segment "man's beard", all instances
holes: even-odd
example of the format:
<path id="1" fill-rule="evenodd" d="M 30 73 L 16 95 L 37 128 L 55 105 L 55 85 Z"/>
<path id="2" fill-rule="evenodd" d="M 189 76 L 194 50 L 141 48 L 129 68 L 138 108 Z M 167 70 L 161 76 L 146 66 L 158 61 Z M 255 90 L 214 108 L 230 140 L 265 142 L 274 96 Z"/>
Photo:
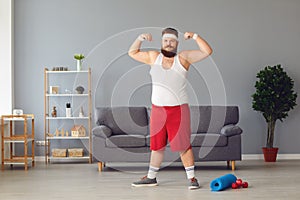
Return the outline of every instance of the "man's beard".
<path id="1" fill-rule="evenodd" d="M 177 53 L 177 48 L 172 51 L 168 51 L 163 49 L 164 48 L 161 48 L 161 52 L 165 57 L 172 58 L 170 57 L 175 57 Z"/>

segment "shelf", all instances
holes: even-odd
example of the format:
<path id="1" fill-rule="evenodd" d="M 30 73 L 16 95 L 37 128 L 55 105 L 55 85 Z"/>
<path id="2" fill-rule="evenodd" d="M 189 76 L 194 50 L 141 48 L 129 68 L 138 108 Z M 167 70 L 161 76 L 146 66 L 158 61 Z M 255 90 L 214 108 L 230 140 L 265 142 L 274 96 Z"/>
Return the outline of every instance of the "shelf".
<path id="1" fill-rule="evenodd" d="M 90 95 L 88 94 L 46 94 L 47 97 L 87 97 Z"/>
<path id="2" fill-rule="evenodd" d="M 66 119 L 73 120 L 78 119 L 83 120 L 87 120 L 90 118 L 88 117 L 46 117 L 47 120 L 59 120 Z"/>
<path id="3" fill-rule="evenodd" d="M 3 138 L 5 139 L 4 143 L 24 143 L 25 142 L 24 139 L 15 139 Z M 27 142 L 31 142 L 35 140 L 31 138 L 29 138 L 28 137 Z"/>
<path id="4" fill-rule="evenodd" d="M 47 74 L 58 74 L 73 73 L 87 73 L 90 71 L 86 70 L 81 70 L 83 71 L 46 71 Z"/>
<path id="5" fill-rule="evenodd" d="M 17 117 L 9 119 L 4 119 L 5 122 L 12 121 L 24 121 L 24 118 L 20 118 Z"/>
<path id="6" fill-rule="evenodd" d="M 4 122 L 15 121 L 24 121 L 25 119 L 26 118 L 22 117 L 24 115 L 20 115 L 20 117 L 16 116 L 12 118 L 4 118 Z M 27 117 L 27 121 L 28 120 L 34 119 L 31 117 Z"/>
<path id="7" fill-rule="evenodd" d="M 49 137 L 48 135 L 47 139 L 52 140 L 72 140 L 76 139 L 74 140 L 78 139 L 76 140 L 83 139 L 89 139 L 89 137 L 87 136 L 83 137 L 79 137 L 65 136 L 66 137 L 61 136 L 57 136 Z"/>
<path id="8" fill-rule="evenodd" d="M 25 160 L 22 156 L 22 158 L 18 158 L 18 161 L 14 161 L 13 159 L 9 160 L 11 159 L 5 159 L 4 162 L 5 165 L 11 164 L 12 165 L 23 165 L 25 164 Z M 28 157 L 27 160 L 27 165 L 32 164 L 33 159 L 30 157 Z"/>
<path id="9" fill-rule="evenodd" d="M 26 135 L 22 134 L 18 133 L 20 134 L 13 133 L 12 136 L 4 136 L 4 139 L 20 140 L 24 140 L 25 136 L 27 139 L 33 139 L 33 133 L 29 132 L 31 133 L 27 133 Z"/>
<path id="10" fill-rule="evenodd" d="M 52 157 L 49 157 L 51 162 L 51 160 L 54 161 L 76 161 L 83 160 L 85 161 L 90 159 L 90 158 L 89 156 L 77 157 L 55 157 L 51 156 Z"/>

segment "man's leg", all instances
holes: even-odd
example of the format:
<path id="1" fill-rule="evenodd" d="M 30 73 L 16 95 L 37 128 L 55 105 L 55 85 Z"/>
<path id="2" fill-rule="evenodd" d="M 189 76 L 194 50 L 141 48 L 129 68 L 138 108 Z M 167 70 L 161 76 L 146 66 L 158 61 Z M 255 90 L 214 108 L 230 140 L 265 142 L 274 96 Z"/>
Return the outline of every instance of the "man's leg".
<path id="1" fill-rule="evenodd" d="M 163 160 L 164 156 L 164 150 L 160 150 L 156 151 L 152 150 L 154 151 L 151 151 L 150 165 L 154 167 L 155 167 L 159 168 Z"/>
<path id="2" fill-rule="evenodd" d="M 147 177 L 151 179 L 152 179 L 156 178 L 156 174 L 157 174 L 163 160 L 164 156 L 164 152 L 163 150 L 160 150 L 156 151 L 151 151 L 151 155 L 149 169 Z"/>
<path id="3" fill-rule="evenodd" d="M 180 152 L 180 156 L 183 164 L 185 168 L 188 180 L 189 179 L 191 179 L 195 177 L 194 168 L 194 156 L 191 148 L 189 148 L 189 149 L 183 152 Z"/>
<path id="4" fill-rule="evenodd" d="M 155 186 L 157 185 L 156 176 L 159 170 L 159 168 L 163 160 L 164 155 L 164 151 L 162 150 L 155 151 L 153 150 L 152 149 L 151 154 L 150 163 L 148 172 L 147 176 L 144 177 L 140 180 L 133 183 L 132 182 L 132 186 L 138 187 L 149 186 Z"/>
<path id="5" fill-rule="evenodd" d="M 167 117 L 166 112 L 164 107 L 160 107 L 153 105 L 152 104 L 152 109 L 150 119 L 150 145 L 151 153 L 149 169 L 147 177 L 151 179 L 156 178 L 156 175 L 160 167 L 164 157 L 164 153 L 165 147 L 167 143 L 167 131 L 165 125 Z"/>
<path id="6" fill-rule="evenodd" d="M 187 151 L 181 152 L 180 151 L 180 156 L 183 164 L 185 168 L 188 167 L 194 166 L 194 156 L 191 148 L 190 147 Z"/>
<path id="7" fill-rule="evenodd" d="M 166 115 L 166 114 L 163 107 L 158 107 L 153 105 L 150 118 L 150 144 L 151 154 L 149 168 L 147 176 L 144 177 L 139 181 L 133 183 L 132 186 L 138 187 L 145 186 L 153 186 L 157 185 L 156 176 L 158 172 L 164 157 L 164 150 L 167 143 L 167 134 L 165 125 Z"/>
<path id="8" fill-rule="evenodd" d="M 195 189 L 200 187 L 195 177 L 194 168 L 194 156 L 191 147 L 190 139 L 191 137 L 190 116 L 190 112 L 188 104 L 182 104 L 184 105 L 174 107 L 168 110 L 169 117 L 166 126 L 171 149 L 172 151 L 176 151 L 180 153 L 181 159 L 186 171 L 187 177 L 190 180 L 189 189 Z"/>
<path id="9" fill-rule="evenodd" d="M 196 178 L 195 179 L 194 164 L 194 157 L 193 152 L 191 148 L 189 148 L 189 149 L 183 152 L 180 152 L 180 156 L 183 164 L 184 165 L 187 176 L 188 179 L 190 180 L 189 189 L 195 189 L 199 188 L 199 184 Z"/>

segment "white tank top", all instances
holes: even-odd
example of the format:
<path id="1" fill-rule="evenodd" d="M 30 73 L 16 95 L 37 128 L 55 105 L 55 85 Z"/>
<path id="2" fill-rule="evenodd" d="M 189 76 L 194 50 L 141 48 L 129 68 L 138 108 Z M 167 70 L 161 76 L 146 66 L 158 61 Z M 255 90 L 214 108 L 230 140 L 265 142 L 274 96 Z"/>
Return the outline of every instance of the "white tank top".
<path id="1" fill-rule="evenodd" d="M 186 89 L 187 85 L 187 71 L 180 63 L 178 55 L 174 56 L 174 61 L 172 67 L 168 69 L 163 68 L 162 64 L 163 56 L 161 52 L 156 59 L 155 63 L 151 67 L 150 73 L 152 80 L 152 95 L 151 99 L 153 104 L 159 106 L 173 106 L 180 105 L 188 103 L 188 97 Z"/>

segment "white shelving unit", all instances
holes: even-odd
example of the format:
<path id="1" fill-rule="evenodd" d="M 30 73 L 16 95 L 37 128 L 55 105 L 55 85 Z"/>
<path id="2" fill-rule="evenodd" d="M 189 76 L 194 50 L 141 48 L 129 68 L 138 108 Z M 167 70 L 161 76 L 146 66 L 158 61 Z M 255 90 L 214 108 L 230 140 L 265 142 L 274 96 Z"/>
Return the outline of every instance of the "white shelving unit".
<path id="1" fill-rule="evenodd" d="M 49 163 L 52 161 L 86 161 L 90 163 L 92 162 L 91 123 L 91 116 L 92 118 L 91 108 L 92 104 L 91 99 L 91 69 L 80 71 L 51 71 L 46 68 L 44 70 L 44 126 L 45 148 L 45 162 Z M 87 87 L 87 92 L 80 94 L 76 94 L 73 89 L 65 93 L 61 92 L 54 94 L 50 94 L 50 86 L 49 82 L 53 81 L 51 78 L 57 81 L 65 81 L 62 86 L 62 87 L 66 84 L 68 84 L 67 81 L 76 79 L 77 76 L 83 76 L 83 78 Z M 61 143 L 61 141 L 65 141 L 71 144 L 75 142 L 82 145 L 75 148 L 84 148 L 85 146 L 86 151 L 82 157 L 54 157 L 51 155 L 52 143 Z M 82 137 L 71 137 L 71 130 L 64 130 L 69 132 L 70 134 L 69 136 L 58 136 L 53 133 L 59 128 L 54 125 L 60 123 L 71 125 L 83 125 L 86 131 L 86 136 Z M 73 117 L 66 117 L 63 111 L 66 101 L 71 101 L 75 104 L 72 107 L 73 112 L 78 111 L 79 106 L 85 106 L 88 111 L 86 112 L 84 117 L 79 117 L 73 113 Z M 51 115 L 51 108 L 53 104 L 60 108 L 59 114 L 56 117 Z M 56 148 L 61 144 L 56 144 Z M 87 143 L 89 145 L 83 145 Z"/>

